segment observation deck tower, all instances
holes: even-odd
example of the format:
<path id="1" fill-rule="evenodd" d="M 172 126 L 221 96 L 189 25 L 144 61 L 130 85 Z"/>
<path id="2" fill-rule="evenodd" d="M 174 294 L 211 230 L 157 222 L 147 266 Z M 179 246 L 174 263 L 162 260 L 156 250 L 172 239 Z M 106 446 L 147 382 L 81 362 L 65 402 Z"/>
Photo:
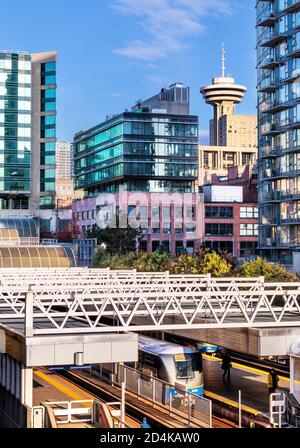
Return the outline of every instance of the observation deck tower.
<path id="1" fill-rule="evenodd" d="M 247 91 L 247 87 L 236 84 L 234 78 L 225 75 L 225 52 L 224 45 L 222 45 L 222 60 L 221 77 L 213 77 L 212 84 L 201 87 L 200 91 L 206 103 L 212 105 L 214 109 L 214 138 L 212 143 L 217 146 L 219 145 L 218 127 L 219 119 L 225 115 L 233 115 L 235 110 L 235 105 L 241 103 Z"/>

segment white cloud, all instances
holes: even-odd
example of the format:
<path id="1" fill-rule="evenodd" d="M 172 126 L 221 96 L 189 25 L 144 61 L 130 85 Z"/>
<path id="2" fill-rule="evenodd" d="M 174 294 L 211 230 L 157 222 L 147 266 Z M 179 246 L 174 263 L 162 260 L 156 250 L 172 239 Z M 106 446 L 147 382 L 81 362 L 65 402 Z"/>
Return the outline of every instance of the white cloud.
<path id="1" fill-rule="evenodd" d="M 113 4 L 113 8 L 123 15 L 136 17 L 140 26 L 149 34 L 149 40 L 135 40 L 123 47 L 115 50 L 115 53 L 138 59 L 147 60 L 153 60 L 167 57 L 171 53 L 178 52 L 188 47 L 188 40 L 204 32 L 206 28 L 202 21 L 204 16 L 211 15 L 229 15 L 232 11 L 231 5 L 233 0 L 114 0 Z"/>
<path id="2" fill-rule="evenodd" d="M 158 76 L 154 75 L 146 75 L 144 79 L 148 82 L 151 83 L 157 83 L 161 84 L 163 83 L 162 79 Z"/>
<path id="3" fill-rule="evenodd" d="M 123 94 L 119 92 L 108 92 L 104 94 L 107 96 L 118 98 L 119 98 L 123 96 Z"/>

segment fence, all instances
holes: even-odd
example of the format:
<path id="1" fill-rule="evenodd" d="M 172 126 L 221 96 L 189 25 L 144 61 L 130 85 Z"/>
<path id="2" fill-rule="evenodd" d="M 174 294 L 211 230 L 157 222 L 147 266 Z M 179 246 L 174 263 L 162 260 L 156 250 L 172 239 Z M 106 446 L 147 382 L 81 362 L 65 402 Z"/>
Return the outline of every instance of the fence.
<path id="1" fill-rule="evenodd" d="M 83 423 L 93 423 L 94 419 L 93 412 L 93 400 L 81 400 L 79 401 L 73 401 L 51 402 L 47 402 L 47 406 L 52 408 L 53 413 L 58 424 Z"/>
<path id="2" fill-rule="evenodd" d="M 140 372 L 127 366 L 119 365 L 117 373 L 113 377 L 114 383 L 120 385 L 125 382 L 127 390 L 137 395 L 138 399 L 143 398 L 151 402 L 153 406 L 160 405 L 168 409 L 170 415 L 175 414 L 188 420 L 188 426 L 202 424 L 207 427 L 212 427 L 212 404 L 211 400 L 190 393 L 184 390 L 179 385 L 174 386 L 166 382 L 149 375 Z"/>

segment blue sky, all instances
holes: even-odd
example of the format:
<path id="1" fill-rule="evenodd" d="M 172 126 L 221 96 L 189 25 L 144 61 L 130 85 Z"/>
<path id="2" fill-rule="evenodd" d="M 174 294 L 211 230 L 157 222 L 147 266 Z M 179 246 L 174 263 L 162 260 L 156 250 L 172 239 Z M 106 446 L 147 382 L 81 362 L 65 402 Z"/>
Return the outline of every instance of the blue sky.
<path id="1" fill-rule="evenodd" d="M 220 72 L 220 60 L 221 42 L 225 43 L 227 72 L 235 77 L 236 81 L 249 87 L 247 96 L 237 113 L 256 114 L 255 27 L 255 0 L 52 0 L 44 4 L 39 0 L 11 0 L 1 5 L 0 47 L 5 50 L 25 50 L 31 52 L 57 50 L 59 54 L 58 73 L 58 140 L 72 140 L 74 133 L 92 126 L 105 119 L 107 114 L 119 113 L 130 107 L 140 98 L 145 99 L 171 83 L 182 82 L 191 87 L 191 112 L 199 116 L 202 142 L 206 143 L 208 124 L 212 112 L 210 107 L 203 102 L 199 92 L 199 87 L 211 81 L 212 76 Z"/>

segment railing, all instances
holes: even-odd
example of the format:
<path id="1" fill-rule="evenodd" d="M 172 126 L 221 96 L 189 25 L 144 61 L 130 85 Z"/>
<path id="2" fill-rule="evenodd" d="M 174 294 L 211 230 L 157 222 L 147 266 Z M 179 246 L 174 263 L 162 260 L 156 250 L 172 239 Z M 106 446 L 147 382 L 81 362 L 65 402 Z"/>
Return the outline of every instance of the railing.
<path id="1" fill-rule="evenodd" d="M 290 426 L 298 428 L 300 427 L 300 405 L 292 394 L 286 394 L 281 392 L 270 394 L 270 423 L 272 427 L 276 428 L 280 428 L 284 426 Z"/>
<path id="2" fill-rule="evenodd" d="M 45 238 L 41 240 L 41 244 L 44 245 L 56 245 L 58 244 L 58 240 L 56 239 L 49 239 Z"/>
<path id="3" fill-rule="evenodd" d="M 32 409 L 32 425 L 29 427 L 38 428 L 57 428 L 60 426 L 89 424 L 91 427 L 100 428 L 130 428 L 130 426 L 121 420 L 121 402 L 103 403 L 97 400 L 77 400 L 79 401 L 46 402 L 41 405 Z M 35 420 L 34 416 L 35 409 L 39 415 L 38 414 Z"/>
<path id="4" fill-rule="evenodd" d="M 296 399 L 293 394 L 289 394 L 285 396 L 286 404 L 286 415 L 285 417 L 288 424 L 296 428 L 300 428 L 300 404 Z"/>
<path id="5" fill-rule="evenodd" d="M 28 271 L 22 270 L 0 272 L 0 324 L 3 319 L 7 325 L 10 321 L 26 322 L 26 335 L 82 333 L 107 333 L 113 331 L 150 331 L 183 329 L 273 327 L 288 327 L 299 326 L 300 314 L 300 282 L 286 283 L 277 283 L 265 282 L 263 277 L 255 278 L 211 278 L 210 276 L 172 275 L 168 273 L 142 273 L 134 271 L 80 270 L 44 271 L 39 275 L 37 271 Z"/>
<path id="6" fill-rule="evenodd" d="M 124 365 L 118 365 L 118 371 L 114 379 L 114 383 L 121 385 L 122 382 L 125 382 L 127 390 L 137 395 L 138 399 L 143 398 L 149 401 L 153 406 L 158 405 L 165 407 L 168 411 L 169 415 L 175 414 L 186 419 L 189 427 L 200 422 L 207 427 L 212 427 L 212 401 L 206 398 L 186 392 L 183 385 L 173 386 L 166 382 L 152 376 L 142 373 L 139 371 Z"/>
<path id="7" fill-rule="evenodd" d="M 11 247 L 26 246 L 34 246 L 39 245 L 39 238 L 37 237 L 22 237 L 18 238 L 0 238 L 0 247 L 3 246 L 7 247 L 7 246 Z"/>
<path id="8" fill-rule="evenodd" d="M 93 410 L 94 400 L 81 400 L 75 401 L 47 402 L 47 406 L 51 408 L 56 421 L 58 425 L 64 425 L 72 423 L 88 423 L 92 424 L 94 421 L 94 415 Z"/>

